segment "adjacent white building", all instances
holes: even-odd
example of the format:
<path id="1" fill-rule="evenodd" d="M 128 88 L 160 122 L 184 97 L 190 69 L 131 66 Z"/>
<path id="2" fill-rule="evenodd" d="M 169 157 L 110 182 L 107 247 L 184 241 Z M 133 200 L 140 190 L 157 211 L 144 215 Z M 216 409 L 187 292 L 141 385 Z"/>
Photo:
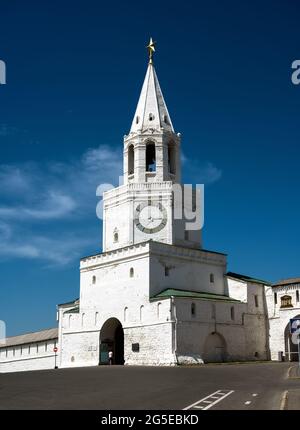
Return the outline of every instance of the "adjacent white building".
<path id="1" fill-rule="evenodd" d="M 174 214 L 178 204 L 175 198 L 174 185 L 181 182 L 180 134 L 175 132 L 158 80 L 152 61 L 150 61 L 129 134 L 124 137 L 124 185 L 106 192 L 104 196 L 103 231 L 103 252 L 82 259 L 80 263 L 80 298 L 58 306 L 58 330 L 54 338 L 43 338 L 42 342 L 58 346 L 57 367 L 93 366 L 108 363 L 108 352 L 112 350 L 114 363 L 132 365 L 164 365 L 191 364 L 219 361 L 279 359 L 278 351 L 294 353 L 289 342 L 285 345 L 284 329 L 289 318 L 299 313 L 299 283 L 283 284 L 272 286 L 266 282 L 233 273 L 227 273 L 227 258 L 224 254 L 203 249 L 200 229 L 192 230 L 187 229 L 187 218 L 194 205 L 192 201 L 184 219 L 177 219 Z M 17 339 L 7 338 L 7 344 L 0 348 L 0 368 L 2 372 L 54 367 L 53 352 L 43 349 L 33 357 L 31 351 L 24 356 L 18 351 L 25 345 L 27 350 L 34 341 L 31 337 L 24 343 Z M 292 297 L 293 307 L 281 306 L 282 300 L 287 294 Z"/>

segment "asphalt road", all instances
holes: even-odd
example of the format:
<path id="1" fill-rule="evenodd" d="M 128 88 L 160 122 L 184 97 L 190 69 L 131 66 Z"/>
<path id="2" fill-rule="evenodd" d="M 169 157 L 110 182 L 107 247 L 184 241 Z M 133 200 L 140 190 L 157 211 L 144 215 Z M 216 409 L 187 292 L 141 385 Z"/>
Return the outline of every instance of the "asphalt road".
<path id="1" fill-rule="evenodd" d="M 209 365 L 194 367 L 142 367 L 108 366 L 73 369 L 63 369 L 43 371 L 0 374 L 0 409 L 86 409 L 109 410 L 131 409 L 136 410 L 181 410 L 189 407 L 193 410 L 209 409 L 236 410 L 280 409 L 281 398 L 286 389 L 300 389 L 300 379 L 287 379 L 289 363 L 252 363 L 250 364 L 231 364 Z"/>

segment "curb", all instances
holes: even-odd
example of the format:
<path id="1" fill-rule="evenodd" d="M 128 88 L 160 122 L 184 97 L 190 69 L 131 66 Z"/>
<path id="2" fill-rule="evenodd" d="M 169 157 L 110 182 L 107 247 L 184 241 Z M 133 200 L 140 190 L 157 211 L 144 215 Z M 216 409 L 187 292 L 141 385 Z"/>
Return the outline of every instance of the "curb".
<path id="1" fill-rule="evenodd" d="M 286 391 L 288 390 L 284 391 L 282 396 L 280 406 L 280 410 L 287 410 L 288 396 L 288 391 Z"/>

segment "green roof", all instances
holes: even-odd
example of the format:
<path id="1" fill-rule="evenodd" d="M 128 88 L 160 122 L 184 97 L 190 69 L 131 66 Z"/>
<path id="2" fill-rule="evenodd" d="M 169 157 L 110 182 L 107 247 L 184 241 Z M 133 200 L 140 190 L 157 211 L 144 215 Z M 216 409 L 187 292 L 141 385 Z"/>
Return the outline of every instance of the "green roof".
<path id="1" fill-rule="evenodd" d="M 271 285 L 271 283 L 267 281 L 250 277 L 245 275 L 238 274 L 233 272 L 229 272 L 228 271 L 227 276 L 230 277 L 242 280 L 246 282 L 252 282 L 261 284 L 266 285 Z"/>
<path id="2" fill-rule="evenodd" d="M 150 300 L 157 300 L 162 299 L 169 298 L 172 296 L 182 298 L 192 298 L 208 300 L 223 301 L 235 302 L 239 302 L 239 300 L 234 299 L 228 296 L 215 294 L 204 292 L 200 292 L 192 291 L 177 289 L 167 289 L 154 296 L 152 296 Z"/>
<path id="3" fill-rule="evenodd" d="M 79 313 L 79 307 L 77 307 L 79 306 L 75 307 L 66 311 L 67 312 L 63 312 L 66 314 L 71 313 Z"/>

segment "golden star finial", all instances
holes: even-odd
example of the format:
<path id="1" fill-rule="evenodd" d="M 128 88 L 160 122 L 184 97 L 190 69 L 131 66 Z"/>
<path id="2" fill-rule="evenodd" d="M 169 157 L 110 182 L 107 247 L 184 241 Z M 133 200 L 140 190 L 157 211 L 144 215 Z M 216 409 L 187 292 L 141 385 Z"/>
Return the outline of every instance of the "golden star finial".
<path id="1" fill-rule="evenodd" d="M 153 54 L 155 51 L 155 46 L 156 42 L 153 41 L 152 37 L 150 37 L 150 41 L 147 47 L 149 55 L 149 63 L 152 64 L 153 62 L 153 58 L 152 60 Z"/>

